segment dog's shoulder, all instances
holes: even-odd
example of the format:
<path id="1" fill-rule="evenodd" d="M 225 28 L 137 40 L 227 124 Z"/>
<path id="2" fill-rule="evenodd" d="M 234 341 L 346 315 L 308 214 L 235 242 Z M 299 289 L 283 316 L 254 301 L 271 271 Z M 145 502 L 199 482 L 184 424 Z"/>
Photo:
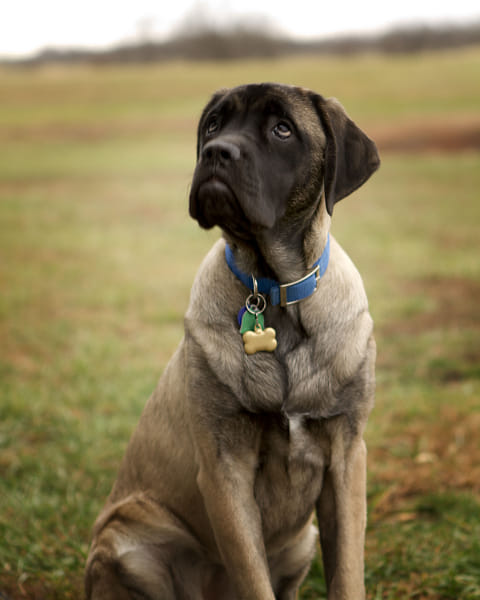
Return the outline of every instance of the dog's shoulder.
<path id="1" fill-rule="evenodd" d="M 335 302 L 352 304 L 359 310 L 368 307 L 368 302 L 363 280 L 358 269 L 348 254 L 333 236 L 331 237 L 330 263 L 327 272 L 327 277 L 330 277 L 328 284 L 331 289 Z"/>
<path id="2" fill-rule="evenodd" d="M 192 317 L 206 319 L 217 319 L 218 315 L 216 310 L 217 306 L 224 306 L 231 302 L 230 298 L 232 294 L 232 283 L 235 287 L 235 278 L 229 269 L 225 259 L 225 240 L 221 238 L 215 242 L 202 261 L 198 269 L 192 285 L 189 307 L 188 306 L 187 317 Z"/>
<path id="3" fill-rule="evenodd" d="M 374 355 L 373 322 L 369 312 L 367 297 L 362 279 L 356 267 L 337 241 L 332 236 L 330 260 L 326 273 L 320 280 L 315 294 L 301 305 L 301 319 L 305 334 L 304 342 L 287 359 L 290 373 L 289 378 L 292 382 L 292 396 L 290 400 L 293 411 L 317 412 L 325 416 L 346 410 L 344 406 L 340 408 L 338 394 L 348 382 L 359 381 L 359 385 L 363 388 L 364 371 L 372 361 Z M 316 398 L 323 398 L 319 405 L 311 402 Z M 347 410 L 355 410 L 353 404 Z M 351 396 L 345 401 L 350 404 Z"/>

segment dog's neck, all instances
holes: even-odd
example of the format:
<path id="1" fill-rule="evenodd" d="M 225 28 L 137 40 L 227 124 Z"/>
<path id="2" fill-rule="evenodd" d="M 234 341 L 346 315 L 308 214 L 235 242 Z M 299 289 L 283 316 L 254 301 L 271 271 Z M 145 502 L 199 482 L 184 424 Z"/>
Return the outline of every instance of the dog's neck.
<path id="1" fill-rule="evenodd" d="M 276 227 L 261 232 L 256 235 L 253 241 L 249 242 L 232 238 L 229 234 L 223 233 L 234 254 L 236 263 L 243 272 L 252 274 L 257 278 L 272 278 L 284 284 L 301 278 L 309 272 L 315 262 L 321 255 L 326 245 L 331 219 L 326 210 L 323 199 L 316 211 L 307 221 L 307 226 L 302 229 L 296 229 L 290 222 L 289 227 L 283 227 L 281 223 Z"/>

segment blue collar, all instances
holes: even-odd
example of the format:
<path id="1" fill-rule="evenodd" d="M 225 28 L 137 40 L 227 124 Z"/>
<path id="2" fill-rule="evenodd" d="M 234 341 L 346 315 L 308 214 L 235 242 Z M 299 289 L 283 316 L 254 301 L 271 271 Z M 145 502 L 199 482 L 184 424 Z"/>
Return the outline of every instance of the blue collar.
<path id="1" fill-rule="evenodd" d="M 328 267 L 330 251 L 330 235 L 328 234 L 326 245 L 320 258 L 314 263 L 312 271 L 303 278 L 294 282 L 287 284 L 280 284 L 274 280 L 266 278 L 257 279 L 258 291 L 263 294 L 268 295 L 271 305 L 279 305 L 283 307 L 296 303 L 308 297 L 314 293 L 317 288 L 318 282 L 325 273 Z M 243 272 L 237 267 L 233 253 L 227 242 L 225 249 L 225 255 L 228 266 L 231 270 L 242 283 L 252 291 L 254 290 L 253 277 Z"/>

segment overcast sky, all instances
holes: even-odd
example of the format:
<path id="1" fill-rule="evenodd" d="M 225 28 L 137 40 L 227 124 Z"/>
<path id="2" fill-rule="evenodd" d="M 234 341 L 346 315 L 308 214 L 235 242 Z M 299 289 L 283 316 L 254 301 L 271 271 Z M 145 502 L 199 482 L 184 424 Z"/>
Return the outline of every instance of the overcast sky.
<path id="1" fill-rule="evenodd" d="M 400 1 L 384 0 L 336 0 L 327 2 L 323 0 L 243 0 L 236 2 L 229 0 L 5 0 L 0 0 L 0 57 L 25 55 L 46 47 L 90 47 L 105 48 L 121 42 L 130 42 L 141 38 L 164 39 L 183 23 L 189 22 L 203 14 L 205 19 L 218 25 L 232 20 L 257 18 L 260 22 L 290 35 L 304 38 L 355 32 L 383 30 L 399 24 L 422 23 L 426 24 L 480 21 L 480 0 L 404 0 Z"/>

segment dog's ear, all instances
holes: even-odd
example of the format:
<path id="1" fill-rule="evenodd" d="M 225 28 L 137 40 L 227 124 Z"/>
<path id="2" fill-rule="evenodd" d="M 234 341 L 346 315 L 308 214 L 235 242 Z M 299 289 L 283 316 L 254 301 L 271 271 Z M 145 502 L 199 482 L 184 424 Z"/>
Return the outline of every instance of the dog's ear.
<path id="1" fill-rule="evenodd" d="M 197 130 L 197 136 L 196 157 L 198 161 L 200 153 L 200 149 L 201 135 L 205 121 L 209 113 L 215 105 L 220 100 L 230 91 L 226 88 L 225 89 L 221 89 L 214 93 L 210 100 L 205 107 L 202 112 L 199 122 Z"/>
<path id="2" fill-rule="evenodd" d="M 313 101 L 323 127 L 327 139 L 324 158 L 324 185 L 327 212 L 332 215 L 334 204 L 351 193 L 365 182 L 379 168 L 380 160 L 375 143 L 367 137 L 347 115 L 340 103 L 335 99 L 326 99 L 314 93 Z"/>

